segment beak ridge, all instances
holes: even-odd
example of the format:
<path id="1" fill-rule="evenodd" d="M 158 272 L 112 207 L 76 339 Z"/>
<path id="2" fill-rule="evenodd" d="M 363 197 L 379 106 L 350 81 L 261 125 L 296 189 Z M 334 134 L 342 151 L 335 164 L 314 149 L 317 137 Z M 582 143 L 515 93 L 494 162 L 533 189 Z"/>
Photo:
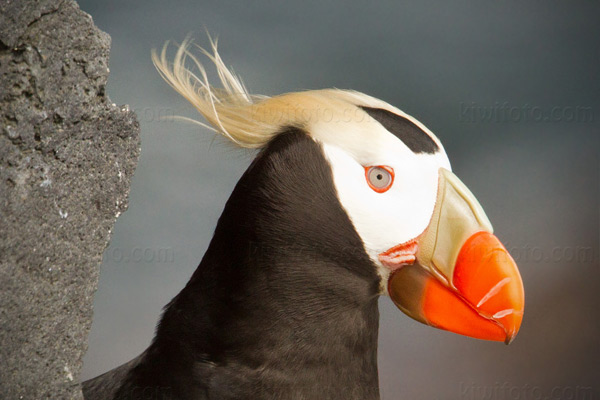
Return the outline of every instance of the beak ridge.
<path id="1" fill-rule="evenodd" d="M 417 262 L 431 273 L 450 284 L 457 258 L 462 246 L 470 236 L 477 232 L 482 231 L 493 233 L 493 228 L 483 209 L 475 197 L 465 185 L 453 173 L 446 169 L 440 167 L 439 174 L 438 193 L 432 218 L 429 225 L 420 238 L 417 256 Z"/>

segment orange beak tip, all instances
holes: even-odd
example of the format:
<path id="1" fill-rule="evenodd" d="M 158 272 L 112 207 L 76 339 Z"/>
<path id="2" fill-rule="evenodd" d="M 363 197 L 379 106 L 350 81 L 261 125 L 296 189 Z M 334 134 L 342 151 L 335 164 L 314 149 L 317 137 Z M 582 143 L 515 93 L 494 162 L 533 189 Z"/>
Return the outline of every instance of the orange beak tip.
<path id="1" fill-rule="evenodd" d="M 478 232 L 470 237 L 462 246 L 456 262 L 453 279 L 453 283 L 460 295 L 481 315 L 500 325 L 504 329 L 506 336 L 504 341 L 508 344 L 514 339 L 522 322 L 524 306 L 524 290 L 522 280 L 515 262 L 496 236 L 488 232 Z"/>

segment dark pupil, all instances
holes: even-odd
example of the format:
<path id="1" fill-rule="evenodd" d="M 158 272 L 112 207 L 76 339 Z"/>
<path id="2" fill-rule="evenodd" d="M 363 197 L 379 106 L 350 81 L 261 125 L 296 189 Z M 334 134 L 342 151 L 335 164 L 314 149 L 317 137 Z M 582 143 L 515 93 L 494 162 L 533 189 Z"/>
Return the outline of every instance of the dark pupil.
<path id="1" fill-rule="evenodd" d="M 378 174 L 377 177 L 378 180 L 382 180 L 383 177 L 382 174 Z"/>

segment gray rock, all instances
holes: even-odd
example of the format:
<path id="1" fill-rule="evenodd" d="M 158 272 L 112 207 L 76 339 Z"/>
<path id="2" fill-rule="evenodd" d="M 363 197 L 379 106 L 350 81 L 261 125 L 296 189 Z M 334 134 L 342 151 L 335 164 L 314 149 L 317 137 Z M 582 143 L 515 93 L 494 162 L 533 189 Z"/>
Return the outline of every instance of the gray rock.
<path id="1" fill-rule="evenodd" d="M 127 194 L 140 150 L 139 126 L 133 111 L 113 105 L 105 94 L 108 71 L 110 37 L 95 27 L 90 16 L 81 11 L 73 0 L 54 1 L 0 0 L 0 399 L 82 399 L 79 376 L 92 318 L 92 303 L 102 256 L 115 220 L 127 208 Z"/>

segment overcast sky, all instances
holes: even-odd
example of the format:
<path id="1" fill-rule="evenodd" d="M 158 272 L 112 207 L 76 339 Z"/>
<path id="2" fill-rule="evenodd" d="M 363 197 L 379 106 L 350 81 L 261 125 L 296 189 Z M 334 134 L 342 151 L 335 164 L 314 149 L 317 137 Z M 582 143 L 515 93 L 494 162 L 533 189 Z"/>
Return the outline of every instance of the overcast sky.
<path id="1" fill-rule="evenodd" d="M 92 15 L 96 24 L 112 36 L 111 73 L 107 90 L 113 102 L 133 107 L 141 121 L 142 153 L 132 186 L 129 210 L 118 219 L 104 259 L 82 379 L 93 377 L 138 355 L 149 344 L 162 307 L 184 286 L 204 253 L 226 200 L 254 153 L 235 149 L 198 126 L 159 120 L 160 116 L 179 115 L 198 118 L 193 109 L 161 80 L 150 62 L 150 50 L 169 40 L 180 41 L 190 32 L 203 47 L 208 44 L 205 30 L 218 37 L 222 58 L 241 76 L 252 93 L 273 95 L 293 90 L 335 87 L 359 90 L 389 102 L 422 121 L 442 140 L 456 173 L 480 200 L 496 230 L 519 264 L 526 288 L 526 311 L 521 333 L 510 346 L 466 338 L 419 324 L 400 313 L 386 297 L 380 301 L 381 319 L 379 366 L 383 399 L 457 399 L 486 398 L 480 394 L 496 390 L 495 399 L 530 398 L 587 390 L 600 394 L 600 269 L 599 260 L 600 38 L 600 2 L 556 0 L 367 2 L 351 1 L 254 2 L 196 1 L 79 1 L 81 8 Z"/>

